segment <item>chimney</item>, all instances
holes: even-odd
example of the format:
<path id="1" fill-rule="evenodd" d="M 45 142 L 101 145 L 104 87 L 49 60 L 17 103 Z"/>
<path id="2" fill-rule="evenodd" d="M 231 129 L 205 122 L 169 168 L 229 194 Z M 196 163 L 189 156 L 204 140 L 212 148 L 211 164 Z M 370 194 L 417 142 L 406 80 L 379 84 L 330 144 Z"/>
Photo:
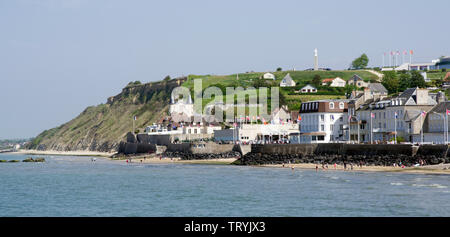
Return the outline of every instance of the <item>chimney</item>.
<path id="1" fill-rule="evenodd" d="M 417 88 L 416 91 L 416 101 L 417 105 L 427 105 L 428 103 L 428 90 L 426 89 L 421 89 Z"/>
<path id="2" fill-rule="evenodd" d="M 372 97 L 372 96 L 369 88 L 364 88 L 364 101 L 366 101 L 373 98 Z"/>

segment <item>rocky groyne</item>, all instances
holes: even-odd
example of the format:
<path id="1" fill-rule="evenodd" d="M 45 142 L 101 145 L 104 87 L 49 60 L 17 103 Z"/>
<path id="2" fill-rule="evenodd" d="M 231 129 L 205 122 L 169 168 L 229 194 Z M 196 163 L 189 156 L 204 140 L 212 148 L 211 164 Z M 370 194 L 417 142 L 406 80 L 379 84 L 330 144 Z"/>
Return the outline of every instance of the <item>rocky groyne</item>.
<path id="1" fill-rule="evenodd" d="M 217 159 L 236 158 L 240 157 L 240 153 L 235 151 L 231 151 L 220 153 L 193 153 L 174 151 L 175 152 L 167 151 L 162 154 L 163 157 L 174 158 L 180 158 L 183 160 L 200 160 Z"/>
<path id="2" fill-rule="evenodd" d="M 449 157 L 441 157 L 433 155 L 426 156 L 422 155 L 411 156 L 405 155 L 375 155 L 371 156 L 363 155 L 333 155 L 329 154 L 317 155 L 289 154 L 272 154 L 252 153 L 248 153 L 233 163 L 237 165 L 254 165 L 277 164 L 298 164 L 302 163 L 331 164 L 335 163 L 339 165 L 348 164 L 360 164 L 378 166 L 389 166 L 395 164 L 402 164 L 406 166 L 412 166 L 416 164 L 420 164 L 422 162 L 427 165 L 432 165 L 444 163 L 450 163 Z"/>
<path id="3" fill-rule="evenodd" d="M 444 145 L 425 145 L 420 147 L 409 145 L 368 145 L 326 144 L 295 144 L 290 145 L 258 145 L 252 146 L 252 151 L 234 162 L 233 164 L 240 165 L 252 165 L 309 163 L 324 164 L 336 164 L 340 165 L 347 164 L 353 164 L 357 165 L 362 164 L 372 166 L 390 166 L 394 164 L 399 164 L 407 166 L 412 166 L 418 164 L 429 165 L 433 165 L 445 163 L 450 163 L 450 158 L 447 151 L 448 147 Z"/>

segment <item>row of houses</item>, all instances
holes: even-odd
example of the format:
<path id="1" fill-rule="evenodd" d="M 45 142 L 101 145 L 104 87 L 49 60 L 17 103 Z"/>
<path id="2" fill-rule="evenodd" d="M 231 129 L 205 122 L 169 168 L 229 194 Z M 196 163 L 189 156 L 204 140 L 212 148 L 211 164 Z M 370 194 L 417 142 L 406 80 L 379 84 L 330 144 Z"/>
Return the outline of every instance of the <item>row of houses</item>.
<path id="1" fill-rule="evenodd" d="M 273 111 L 268 121 L 259 118 L 245 118 L 226 124 L 216 122 L 204 115 L 199 123 L 190 123 L 195 115 L 191 99 L 175 101 L 172 97 L 170 109 L 171 115 L 163 121 L 147 127 L 144 133 L 154 136 L 169 136 L 171 142 L 187 140 L 213 139 L 217 142 L 270 143 L 317 143 L 340 142 L 365 143 L 387 143 L 392 141 L 417 143 L 419 142 L 444 144 L 447 140 L 448 123 L 447 114 L 450 103 L 446 101 L 444 92 L 431 93 L 428 89 L 410 88 L 396 96 L 388 96 L 388 92 L 381 83 L 368 83 L 359 90 L 353 91 L 348 99 L 335 99 L 311 101 L 302 103 L 299 111 L 289 111 L 287 107 L 283 106 Z"/>
<path id="2" fill-rule="evenodd" d="M 447 114 L 449 102 L 445 101 L 445 96 L 443 92 L 431 93 L 427 89 L 409 88 L 396 97 L 388 97 L 386 89 L 380 85 L 376 85 L 366 88 L 362 91 L 354 92 L 348 100 L 331 100 L 311 101 L 303 104 L 300 110 L 301 122 L 299 127 L 300 133 L 300 143 L 352 142 L 357 143 L 385 143 L 397 141 L 416 143 L 435 143 L 439 144 L 447 142 L 446 135 L 448 128 Z"/>

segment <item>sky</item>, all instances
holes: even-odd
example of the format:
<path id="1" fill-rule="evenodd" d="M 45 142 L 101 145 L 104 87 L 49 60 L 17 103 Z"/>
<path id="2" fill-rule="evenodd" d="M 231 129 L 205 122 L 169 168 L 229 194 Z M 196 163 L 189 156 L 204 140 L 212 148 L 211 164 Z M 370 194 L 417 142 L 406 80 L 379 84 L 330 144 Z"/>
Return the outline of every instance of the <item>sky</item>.
<path id="1" fill-rule="evenodd" d="M 446 22 L 450 0 L 435 0 L 432 4 L 414 0 L 404 1 L 379 0 L 375 1 L 250 1 L 238 0 L 217 1 L 81 0 L 0 0 L 0 139 L 34 137 L 44 130 L 58 126 L 77 116 L 88 106 L 97 105 L 106 102 L 107 97 L 115 95 L 130 81 L 148 82 L 161 80 L 167 75 L 174 77 L 192 74 L 227 74 L 251 71 L 273 71 L 278 67 L 301 70 L 313 67 L 313 51 L 316 47 L 319 52 L 319 66 L 335 69 L 347 69 L 354 58 L 366 53 L 369 58 L 369 66 L 381 66 L 383 53 L 393 50 L 414 50 L 414 62 L 428 62 L 443 55 L 450 55 L 448 40 L 450 36 Z"/>

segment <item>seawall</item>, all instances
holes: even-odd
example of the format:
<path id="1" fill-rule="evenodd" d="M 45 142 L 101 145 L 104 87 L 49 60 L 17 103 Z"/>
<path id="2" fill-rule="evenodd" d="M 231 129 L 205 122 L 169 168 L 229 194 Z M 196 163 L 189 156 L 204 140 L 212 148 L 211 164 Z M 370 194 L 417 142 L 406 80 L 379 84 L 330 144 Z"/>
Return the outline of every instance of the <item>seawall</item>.
<path id="1" fill-rule="evenodd" d="M 400 163 L 409 166 L 422 162 L 426 164 L 431 164 L 450 163 L 448 152 L 449 147 L 445 145 L 431 145 L 415 146 L 407 144 L 391 144 L 387 145 L 379 144 L 349 144 L 329 143 L 327 144 L 276 144 L 252 145 L 251 152 L 241 157 L 235 164 L 242 165 L 279 164 L 288 163 L 322 163 L 333 164 L 333 163 L 342 164 L 347 163 L 373 165 L 388 166 L 394 163 Z"/>

